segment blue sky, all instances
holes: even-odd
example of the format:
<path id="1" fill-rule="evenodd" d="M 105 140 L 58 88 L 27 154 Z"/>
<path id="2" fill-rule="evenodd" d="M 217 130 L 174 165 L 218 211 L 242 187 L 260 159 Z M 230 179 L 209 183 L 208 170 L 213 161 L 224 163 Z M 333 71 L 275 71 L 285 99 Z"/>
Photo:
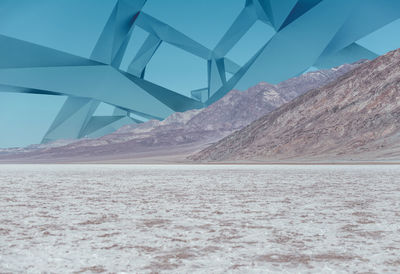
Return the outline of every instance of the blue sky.
<path id="1" fill-rule="evenodd" d="M 0 0 L 0 33 L 88 57 L 116 0 L 34 0 Z M 143 10 L 184 33 L 209 48 L 214 47 L 244 6 L 244 0 L 148 0 Z M 39 143 L 65 99 L 64 97 L 37 95 L 15 94 L 0 93 L 0 147 L 23 146 L 34 143 Z M 205 61 L 167 44 L 162 45 L 149 64 L 147 71 L 147 79 L 184 94 L 189 94 L 190 90 L 205 87 L 207 82 Z M 240 64 L 244 64 L 251 56 L 257 50 L 266 42 L 273 33 L 272 28 L 259 21 L 227 56 Z M 400 19 L 386 27 L 361 39 L 359 43 L 379 54 L 383 54 L 400 46 Z M 111 109 L 103 106 L 98 113 L 105 114 Z M 71 31 L 61 31 L 67 28 Z"/>

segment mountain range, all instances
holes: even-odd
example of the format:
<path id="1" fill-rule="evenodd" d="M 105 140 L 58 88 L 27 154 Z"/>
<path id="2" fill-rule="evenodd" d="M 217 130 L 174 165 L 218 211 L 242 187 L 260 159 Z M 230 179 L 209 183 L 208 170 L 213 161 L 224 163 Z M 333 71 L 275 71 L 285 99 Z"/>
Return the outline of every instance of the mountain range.
<path id="1" fill-rule="evenodd" d="M 4 149 L 0 151 L 0 161 L 52 162 L 57 161 L 90 161 L 120 159 L 137 159 L 148 158 L 156 162 L 158 158 L 169 159 L 175 162 L 175 158 L 184 159 L 189 154 L 219 140 L 235 131 L 243 128 L 253 121 L 276 109 L 308 91 L 312 90 L 332 82 L 362 64 L 364 61 L 353 64 L 346 64 L 339 67 L 327 70 L 313 71 L 274 85 L 266 83 L 260 83 L 246 91 L 233 90 L 220 100 L 204 109 L 192 110 L 182 113 L 175 113 L 163 121 L 152 120 L 142 124 L 128 125 L 113 133 L 97 139 L 61 140 L 46 145 L 34 145 L 24 148 Z"/>
<path id="2" fill-rule="evenodd" d="M 264 162 L 273 161 L 295 162 L 314 161 L 392 161 L 400 159 L 400 48 L 376 59 L 366 62 L 334 81 L 324 86 L 312 90 L 296 98 L 290 102 L 271 112 L 198 153 L 193 155 L 189 158 L 196 161 L 260 161 Z"/>

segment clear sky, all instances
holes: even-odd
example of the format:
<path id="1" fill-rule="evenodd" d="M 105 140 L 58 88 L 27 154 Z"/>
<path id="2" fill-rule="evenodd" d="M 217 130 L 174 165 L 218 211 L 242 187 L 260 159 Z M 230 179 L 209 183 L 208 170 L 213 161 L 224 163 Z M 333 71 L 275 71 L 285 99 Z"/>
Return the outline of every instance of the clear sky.
<path id="1" fill-rule="evenodd" d="M 0 0 L 0 33 L 83 56 L 89 56 L 98 37 L 116 0 L 34 0 Z M 214 47 L 244 6 L 244 0 L 148 0 L 143 10 L 147 13 L 170 25 L 209 48 Z M 65 99 L 61 96 L 28 95 L 24 94 L 9 94 L 0 92 L 0 147 L 22 146 L 34 143 L 39 143 Z M 146 77 L 149 80 L 181 93 L 189 94 L 190 90 L 205 87 L 207 79 L 205 61 L 167 44 L 163 44 L 148 65 Z M 240 64 L 244 64 L 256 50 L 260 48 L 273 34 L 272 28 L 260 22 L 255 24 L 249 32 L 227 56 Z M 400 47 L 400 19 L 359 41 L 363 45 L 377 53 L 382 54 L 390 50 Z M 105 114 L 111 109 L 103 106 L 98 113 Z M 71 31 L 61 31 L 67 28 Z"/>

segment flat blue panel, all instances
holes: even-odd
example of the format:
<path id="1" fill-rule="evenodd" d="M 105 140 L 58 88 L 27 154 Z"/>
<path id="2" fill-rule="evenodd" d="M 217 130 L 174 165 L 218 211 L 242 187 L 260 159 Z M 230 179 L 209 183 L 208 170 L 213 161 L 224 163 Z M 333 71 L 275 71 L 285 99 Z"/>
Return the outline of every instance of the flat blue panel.
<path id="1" fill-rule="evenodd" d="M 114 106 L 101 102 L 97 108 L 94 114 L 92 115 L 99 116 L 108 116 L 112 115 L 115 108 Z"/>
<path id="2" fill-rule="evenodd" d="M 400 18 L 400 1 L 396 0 L 363 0 L 358 3 L 356 9 L 353 9 L 351 13 L 331 42 L 326 49 L 324 53 L 326 55 L 334 53 L 362 38 L 368 34 L 379 29 L 395 20 Z"/>
<path id="3" fill-rule="evenodd" d="M 61 139 L 72 139 L 81 138 L 84 131 L 91 118 L 99 103 L 99 102 L 91 99 L 72 97 L 68 97 L 54 121 L 47 132 L 43 138 L 42 142 L 45 143 L 56 140 Z"/>
<path id="4" fill-rule="evenodd" d="M 286 1 L 278 0 L 260 0 L 262 1 L 269 2 L 270 12 L 272 13 L 269 17 L 273 20 L 272 22 L 276 30 L 280 29 L 281 26 L 290 13 L 297 2 L 297 0 L 284 0 Z"/>
<path id="5" fill-rule="evenodd" d="M 4 69 L 0 70 L 0 84 L 19 86 L 60 92 L 67 95 L 93 98 L 110 104 L 137 111 L 149 114 L 153 116 L 163 118 L 173 113 L 172 110 L 150 95 L 141 88 L 109 66 L 87 66 L 85 67 L 66 67 L 44 68 L 12 69 Z"/>
<path id="6" fill-rule="evenodd" d="M 239 65 L 243 65 L 251 59 L 257 51 L 265 45 L 276 33 L 274 28 L 260 21 L 257 21 L 235 45 L 225 56 L 237 62 Z"/>
<path id="7" fill-rule="evenodd" d="M 230 73 L 231 74 L 235 74 L 240 68 L 240 66 L 236 63 L 230 60 L 231 59 L 224 58 L 224 64 L 226 72 Z"/>
<path id="8" fill-rule="evenodd" d="M 149 15 L 141 12 L 135 23 L 139 26 L 145 30 L 161 39 L 163 41 L 169 43 L 190 53 L 198 56 L 204 59 L 208 59 L 211 55 L 210 50 L 192 39 L 186 35 L 167 25 L 153 17 Z"/>
<path id="9" fill-rule="evenodd" d="M 135 26 L 133 30 L 132 29 L 132 34 L 130 40 L 128 44 L 126 53 L 125 54 L 121 63 L 120 69 L 124 71 L 127 71 L 130 64 L 137 54 L 138 50 L 139 51 L 143 44 L 146 40 L 149 34 L 138 26 Z"/>
<path id="10" fill-rule="evenodd" d="M 358 3 L 358 1 L 336 0 L 338 1 L 325 1 L 321 3 L 309 12 L 280 31 L 269 41 L 257 59 L 255 59 L 251 66 L 240 80 L 235 87 L 241 90 L 244 90 L 258 82 L 265 81 L 272 83 L 277 83 L 294 76 L 304 71 L 313 65 L 352 11 Z"/>
<path id="11" fill-rule="evenodd" d="M 384 54 L 388 52 L 396 49 L 400 47 L 400 37 L 399 33 L 400 27 L 400 19 L 397 20 L 379 29 L 357 41 L 358 44 L 380 55 Z"/>
<path id="12" fill-rule="evenodd" d="M 121 109 L 117 107 L 114 107 L 114 109 L 112 115 L 115 116 L 128 116 L 129 114 L 130 113 L 125 110 Z"/>
<path id="13" fill-rule="evenodd" d="M 192 109 L 196 109 L 204 107 L 204 105 L 195 100 L 157 85 L 143 79 L 138 78 L 128 74 L 125 74 L 127 78 L 128 78 L 133 82 L 145 90 L 150 94 L 156 98 L 175 112 L 183 112 Z"/>
<path id="14" fill-rule="evenodd" d="M 82 134 L 83 137 L 91 134 L 121 119 L 125 117 L 123 116 L 93 116 L 88 123 L 85 128 Z"/>
<path id="15" fill-rule="evenodd" d="M 191 97 L 201 102 L 206 102 L 209 96 L 208 95 L 208 88 L 202 88 L 204 89 L 199 89 L 191 91 Z"/>
<path id="16" fill-rule="evenodd" d="M 95 65 L 100 63 L 77 56 L 56 50 L 24 41 L 0 35 L 0 68 L 36 67 L 59 66 L 72 66 Z"/>
<path id="17" fill-rule="evenodd" d="M 218 43 L 214 50 L 214 52 L 218 57 L 222 57 L 226 55 L 229 50 L 233 48 L 236 43 L 242 38 L 255 22 L 257 18 L 254 8 L 251 6 L 245 8 L 239 15 L 233 23 L 229 29 Z"/>
<path id="18" fill-rule="evenodd" d="M 70 118 L 77 112 L 82 109 L 86 107 L 91 103 L 91 99 L 86 98 L 72 97 L 68 97 L 61 109 L 61 110 L 55 119 L 53 123 L 49 129 L 49 131 L 51 131 L 59 126 L 64 122 Z"/>
<path id="19" fill-rule="evenodd" d="M 211 96 L 220 88 L 226 83 L 225 74 L 225 69 L 220 65 L 224 63 L 222 59 L 217 60 L 213 59 L 208 62 L 208 75 L 209 81 L 208 79 L 209 85 L 209 96 Z"/>
<path id="20" fill-rule="evenodd" d="M 144 12 L 156 18 L 172 27 L 180 32 L 184 33 L 208 48 L 214 48 L 229 28 L 244 7 L 245 5 L 245 0 L 148 0 L 143 9 Z"/>
<path id="21" fill-rule="evenodd" d="M 149 35 L 144 43 L 137 53 L 135 57 L 132 61 L 128 68 L 128 72 L 138 77 L 142 75 L 143 71 L 158 48 L 161 43 L 161 40 L 157 37 L 151 34 L 149 34 Z"/>
<path id="22" fill-rule="evenodd" d="M 125 0 L 118 1 L 116 18 L 115 25 L 114 34 L 113 53 L 113 57 L 115 57 L 124 41 L 128 42 L 126 36 L 130 31 L 137 18 L 139 12 L 145 3 L 145 0 L 137 0 L 133 1 Z"/>
<path id="23" fill-rule="evenodd" d="M 105 26 L 99 38 L 96 43 L 94 48 L 90 56 L 91 59 L 96 60 L 105 64 L 110 64 L 112 60 L 113 54 L 113 48 L 115 35 L 114 31 L 116 27 L 116 23 L 117 11 L 118 7 L 115 5 Z"/>
<path id="24" fill-rule="evenodd" d="M 356 62 L 362 59 L 366 59 L 370 60 L 374 59 L 379 56 L 375 53 L 355 43 L 354 43 L 334 54 L 327 56 L 321 56 L 314 65 L 320 69 L 326 69 L 339 66 L 346 63 L 349 64 Z"/>
<path id="25" fill-rule="evenodd" d="M 315 6 L 321 2 L 323 0 L 298 0 L 296 4 L 293 8 L 288 16 L 280 27 L 280 29 L 284 28 L 286 26 L 291 23 L 298 18 Z"/>

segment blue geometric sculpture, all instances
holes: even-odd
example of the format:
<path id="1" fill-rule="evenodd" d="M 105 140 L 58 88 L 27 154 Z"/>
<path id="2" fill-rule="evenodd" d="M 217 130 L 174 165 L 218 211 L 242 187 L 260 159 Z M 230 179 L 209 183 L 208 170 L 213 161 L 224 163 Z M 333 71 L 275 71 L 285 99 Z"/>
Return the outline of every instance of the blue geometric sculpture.
<path id="1" fill-rule="evenodd" d="M 277 83 L 300 74 L 312 67 L 327 68 L 364 59 L 373 59 L 378 55 L 356 43 L 361 38 L 379 29 L 400 17 L 400 1 L 394 0 L 247 0 L 243 9 L 214 49 L 209 49 L 168 25 L 141 11 L 147 0 L 116 0 L 105 25 L 89 57 L 83 57 L 0 34 L 0 92 L 10 92 L 61 95 L 68 97 L 43 139 L 43 143 L 59 139 L 72 139 L 86 137 L 97 137 L 111 132 L 123 125 L 131 123 L 139 123 L 142 121 L 132 118 L 131 114 L 148 119 L 163 119 L 173 113 L 204 107 L 211 104 L 221 98 L 233 88 L 243 90 L 261 81 Z M 209 86 L 199 88 L 191 92 L 191 98 L 148 81 L 146 77 L 146 67 L 162 43 L 167 43 L 205 60 Z M 272 27 L 276 31 L 271 39 L 241 67 L 225 56 L 230 51 L 258 20 Z M 129 52 L 128 43 L 138 43 L 133 32 L 138 26 L 148 34 L 136 54 L 125 69 L 121 68 L 121 63 Z M 116 107 L 112 116 L 93 116 L 101 101 Z M 227 80 L 226 73 L 230 73 L 232 77 Z"/>

